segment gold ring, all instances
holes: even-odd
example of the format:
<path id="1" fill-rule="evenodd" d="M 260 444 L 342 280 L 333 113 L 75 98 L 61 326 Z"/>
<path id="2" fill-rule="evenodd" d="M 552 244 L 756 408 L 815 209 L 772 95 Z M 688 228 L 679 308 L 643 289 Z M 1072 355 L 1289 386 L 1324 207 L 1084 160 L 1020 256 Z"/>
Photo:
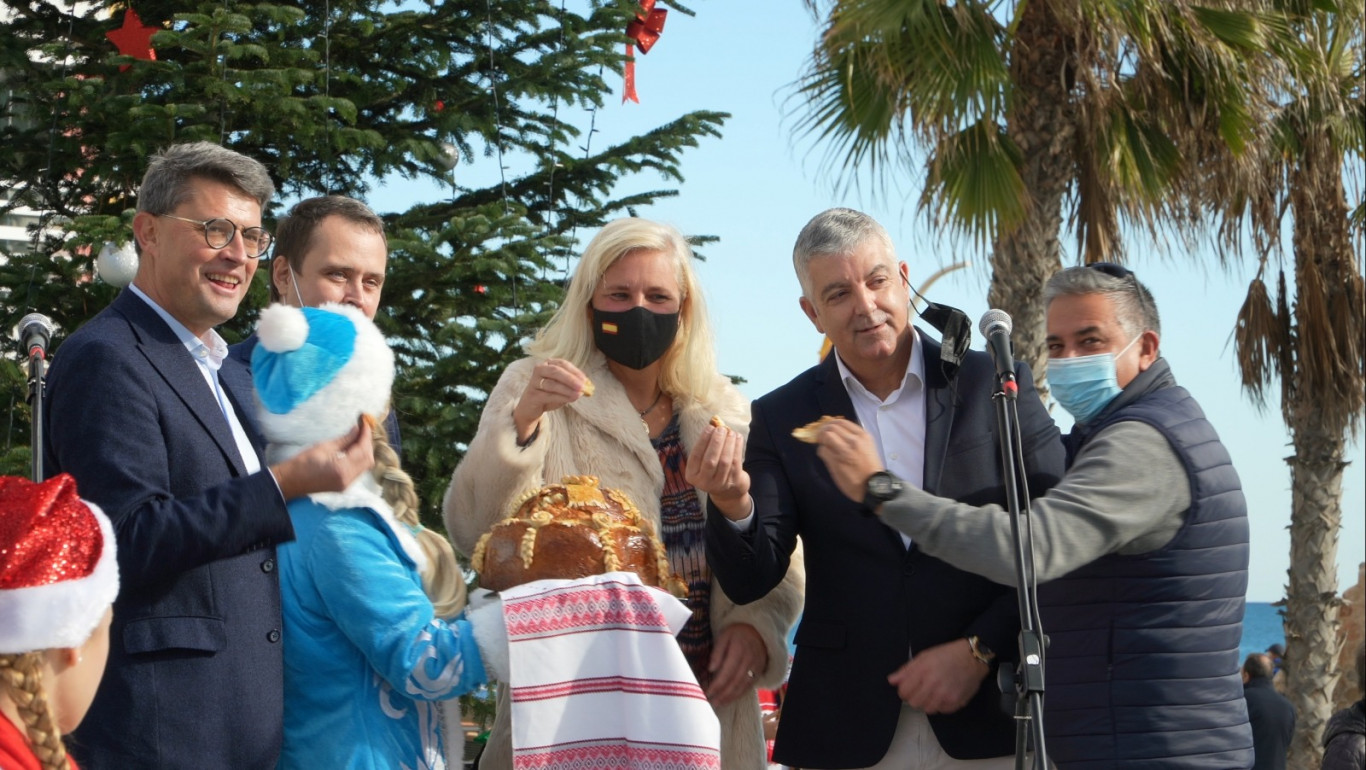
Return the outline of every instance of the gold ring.
<path id="1" fill-rule="evenodd" d="M 546 390 L 544 386 L 546 379 L 545 377 L 542 377 L 538 384 L 538 389 L 542 390 L 542 391 Z"/>

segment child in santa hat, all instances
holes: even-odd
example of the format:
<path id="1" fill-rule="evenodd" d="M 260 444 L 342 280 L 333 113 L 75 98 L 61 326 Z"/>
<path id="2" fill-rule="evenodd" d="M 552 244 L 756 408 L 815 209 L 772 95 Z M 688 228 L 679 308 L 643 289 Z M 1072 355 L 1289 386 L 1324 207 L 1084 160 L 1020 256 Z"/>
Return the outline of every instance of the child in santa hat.
<path id="1" fill-rule="evenodd" d="M 288 502 L 297 540 L 278 547 L 284 626 L 285 729 L 279 768 L 332 768 L 375 767 L 444 768 L 439 701 L 454 699 L 487 681 L 484 665 L 470 620 L 459 616 L 466 600 L 464 580 L 447 539 L 420 526 L 416 492 L 378 426 L 387 409 L 394 371 L 393 355 L 376 326 L 353 307 L 329 303 L 319 308 L 269 307 L 261 313 L 252 363 L 260 426 L 269 443 L 267 458 L 274 464 L 323 438 L 342 436 L 364 418 L 374 427 L 375 468 L 343 492 L 318 494 Z M 491 646 L 502 629 L 500 609 L 489 604 L 490 622 L 479 622 Z"/>
<path id="2" fill-rule="evenodd" d="M 7 770 L 65 770 L 76 767 L 67 754 L 61 735 L 75 729 L 89 708 L 106 664 L 112 607 L 119 586 L 115 542 L 110 522 L 96 506 L 78 499 L 73 478 L 65 473 L 40 484 L 13 477 L 0 477 L 0 715 L 0 768 Z"/>

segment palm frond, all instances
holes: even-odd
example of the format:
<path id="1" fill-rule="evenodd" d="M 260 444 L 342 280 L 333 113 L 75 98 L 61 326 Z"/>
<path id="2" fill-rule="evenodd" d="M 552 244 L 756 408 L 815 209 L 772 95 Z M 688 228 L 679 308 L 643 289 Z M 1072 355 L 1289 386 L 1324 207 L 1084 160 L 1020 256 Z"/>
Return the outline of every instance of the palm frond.
<path id="1" fill-rule="evenodd" d="M 935 219 L 965 233 L 982 245 L 1001 232 L 1011 230 L 1023 221 L 1028 211 L 1028 196 L 1019 172 L 1021 158 L 1018 150 L 1000 127 L 983 120 L 959 132 L 941 143 L 927 165 L 926 185 L 921 201 L 921 207 L 932 212 Z"/>
<path id="2" fill-rule="evenodd" d="M 1266 390 L 1276 379 L 1283 350 L 1287 344 L 1288 332 L 1287 320 L 1274 309 L 1260 272 L 1249 285 L 1247 295 L 1238 313 L 1234 333 L 1235 349 L 1242 385 L 1259 409 L 1266 407 Z"/>

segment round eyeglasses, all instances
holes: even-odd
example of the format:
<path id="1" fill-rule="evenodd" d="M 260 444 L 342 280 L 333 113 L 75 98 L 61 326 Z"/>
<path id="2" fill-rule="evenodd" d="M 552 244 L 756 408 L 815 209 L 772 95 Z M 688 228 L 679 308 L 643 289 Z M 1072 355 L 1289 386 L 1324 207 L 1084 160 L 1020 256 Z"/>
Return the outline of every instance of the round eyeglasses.
<path id="1" fill-rule="evenodd" d="M 260 226 L 241 228 L 226 218 L 216 218 L 200 221 L 169 214 L 157 214 L 160 216 L 198 225 L 203 231 L 206 243 L 210 248 L 221 249 L 229 245 L 240 228 L 248 258 L 256 259 L 264 255 L 273 242 L 273 235 Z"/>

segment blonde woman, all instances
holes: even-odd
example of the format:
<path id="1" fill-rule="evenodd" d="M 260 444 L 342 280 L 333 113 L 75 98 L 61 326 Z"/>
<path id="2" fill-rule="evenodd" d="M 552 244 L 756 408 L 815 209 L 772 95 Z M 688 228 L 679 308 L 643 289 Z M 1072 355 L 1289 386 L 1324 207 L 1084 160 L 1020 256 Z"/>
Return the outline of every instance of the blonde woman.
<path id="1" fill-rule="evenodd" d="M 588 246 L 572 278 L 563 305 L 529 346 L 530 357 L 510 365 L 489 397 L 476 434 L 447 491 L 443 509 L 448 529 L 460 551 L 470 554 L 480 536 L 505 515 L 519 494 L 575 473 L 598 476 L 604 486 L 624 491 L 659 531 L 674 571 L 688 584 L 691 616 L 678 641 L 722 725 L 722 763 L 729 770 L 756 770 L 767 766 L 756 687 L 775 687 L 783 680 L 787 661 L 786 634 L 801 608 L 804 574 L 799 557 L 782 584 L 761 601 L 735 606 L 712 580 L 702 544 L 707 496 L 744 496 L 749 478 L 740 469 L 749 420 L 748 402 L 716 367 L 710 330 L 687 239 L 674 228 L 639 218 L 624 218 L 606 225 Z M 485 770 L 505 770 L 512 767 L 509 708 L 502 692 L 497 717 L 480 765 Z"/>

